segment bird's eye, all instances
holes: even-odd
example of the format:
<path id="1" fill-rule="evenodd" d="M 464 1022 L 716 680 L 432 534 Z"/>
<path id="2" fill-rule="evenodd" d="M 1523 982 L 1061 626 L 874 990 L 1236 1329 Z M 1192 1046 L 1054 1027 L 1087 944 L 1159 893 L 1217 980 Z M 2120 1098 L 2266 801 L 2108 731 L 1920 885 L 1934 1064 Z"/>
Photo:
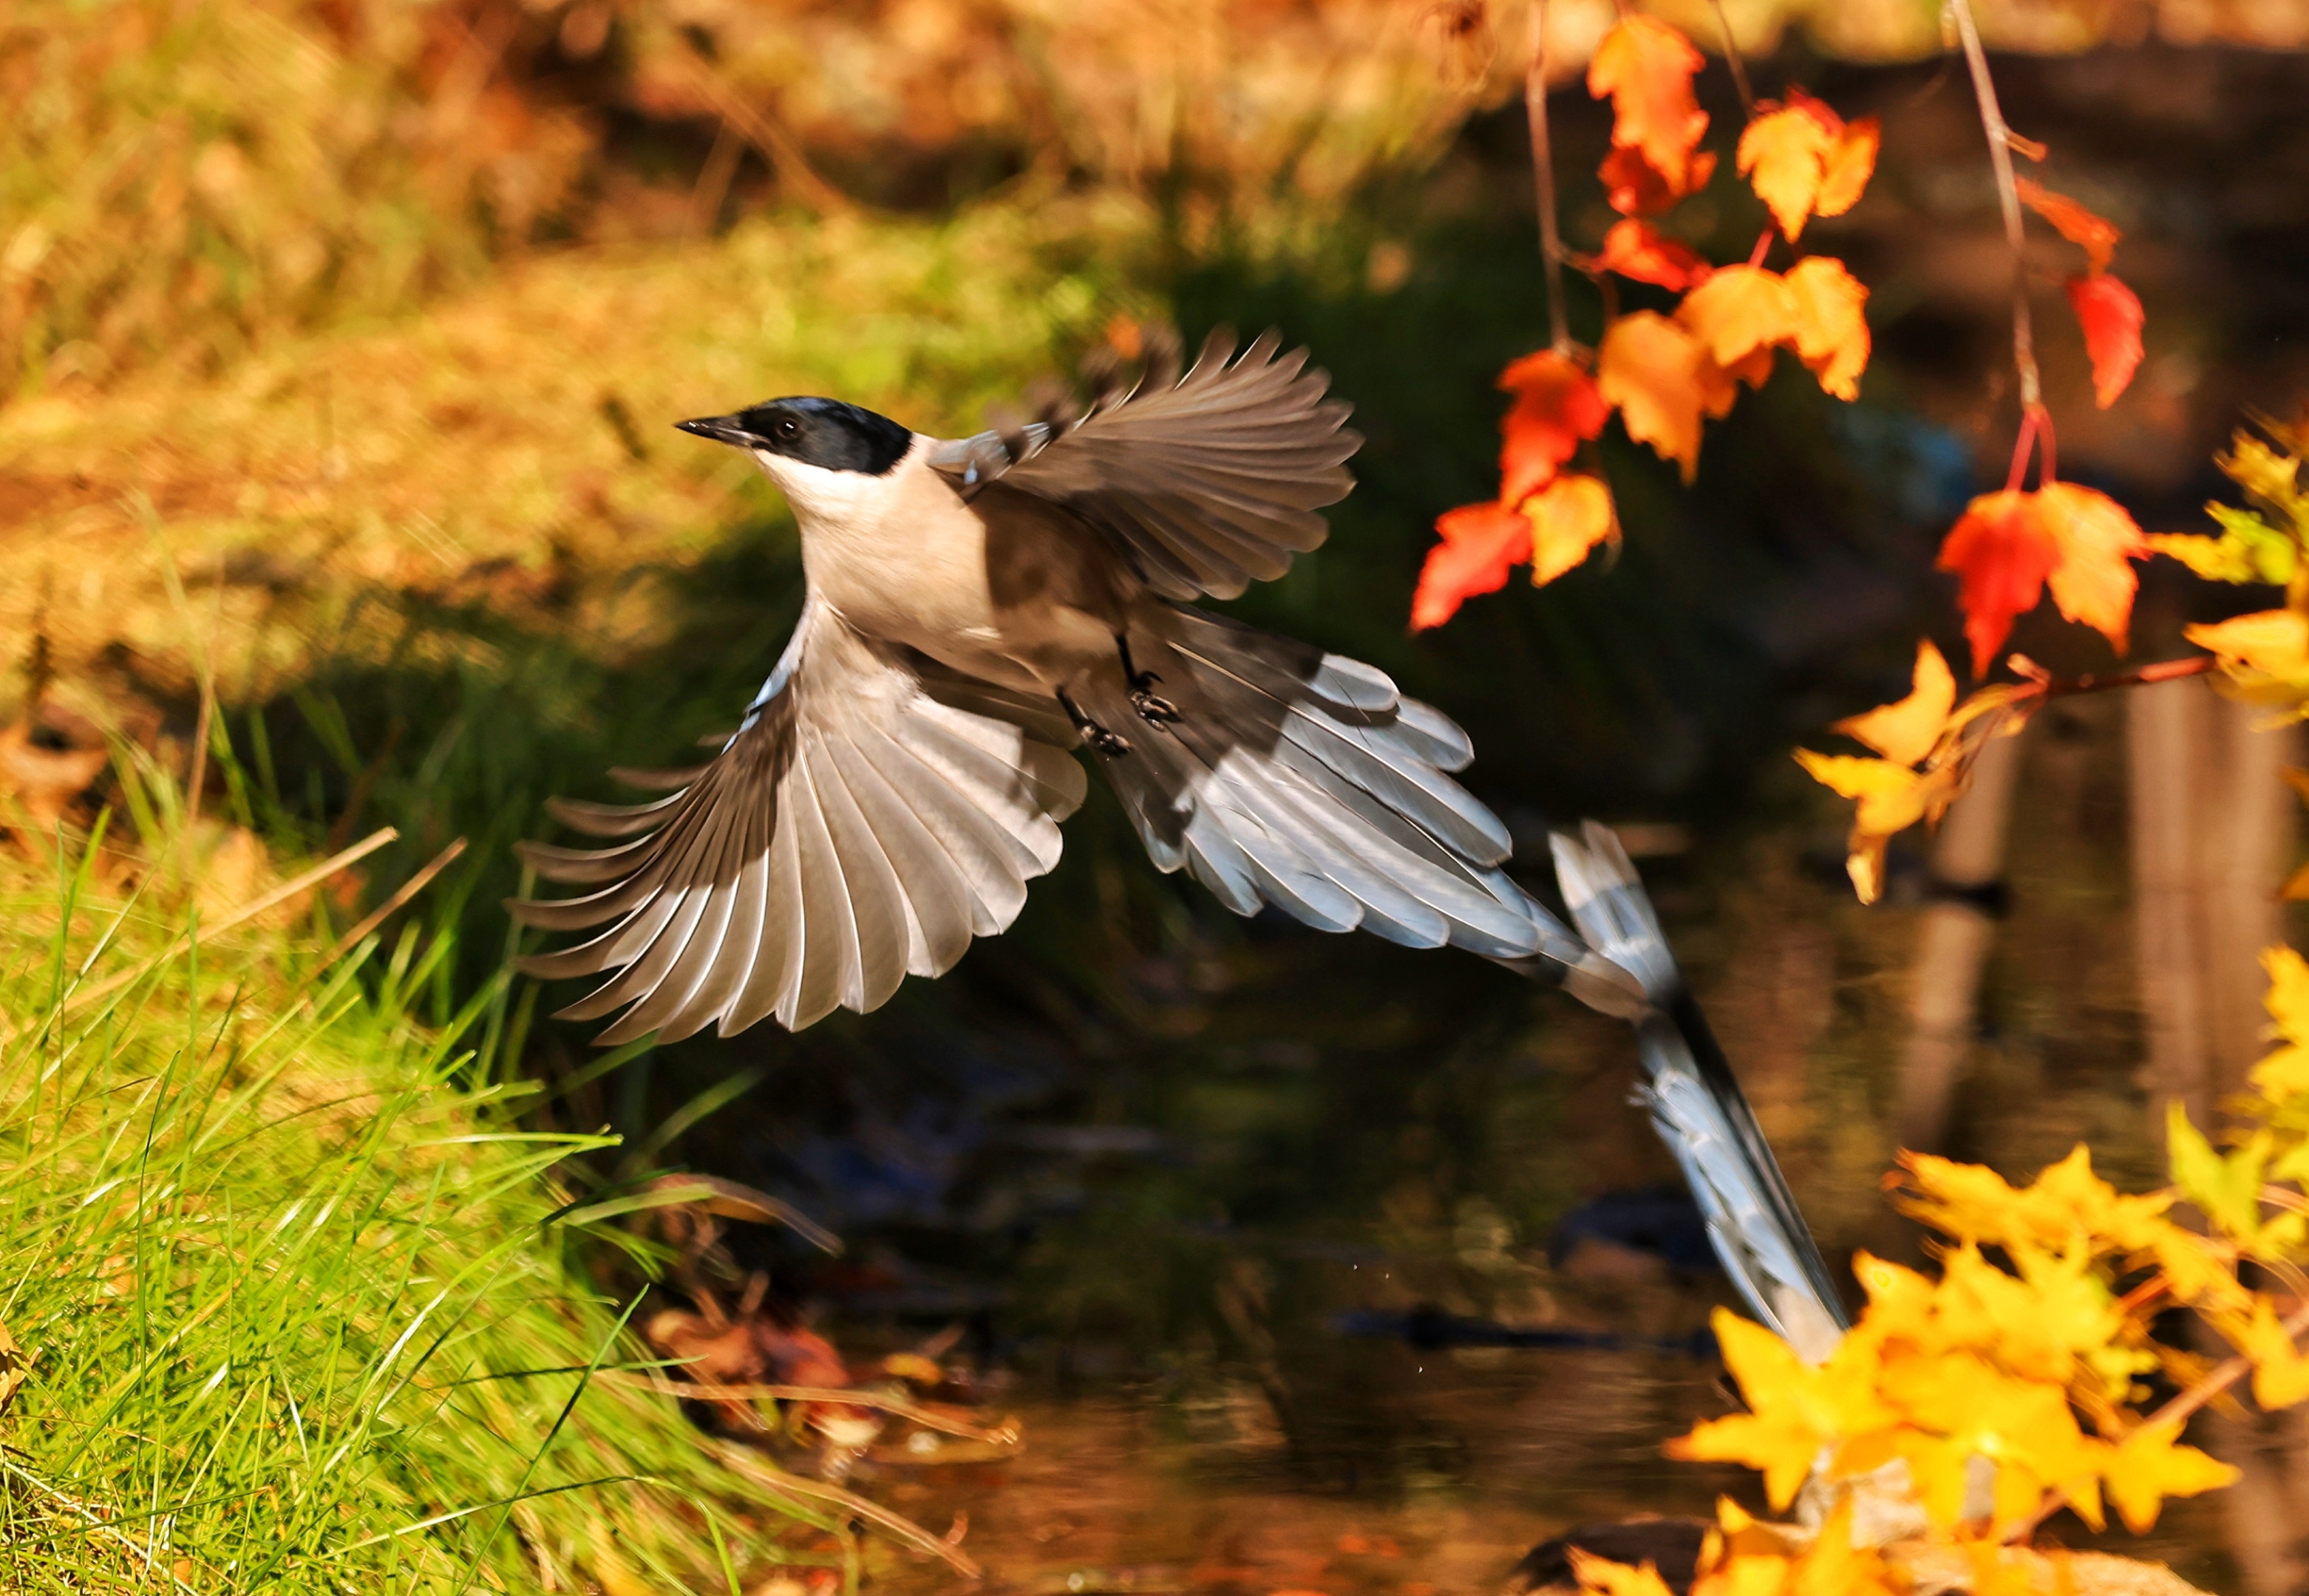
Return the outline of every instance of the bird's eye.
<path id="1" fill-rule="evenodd" d="M 774 435 L 781 439 L 791 440 L 799 437 L 801 429 L 798 422 L 791 418 L 782 418 L 775 423 L 774 429 Z"/>

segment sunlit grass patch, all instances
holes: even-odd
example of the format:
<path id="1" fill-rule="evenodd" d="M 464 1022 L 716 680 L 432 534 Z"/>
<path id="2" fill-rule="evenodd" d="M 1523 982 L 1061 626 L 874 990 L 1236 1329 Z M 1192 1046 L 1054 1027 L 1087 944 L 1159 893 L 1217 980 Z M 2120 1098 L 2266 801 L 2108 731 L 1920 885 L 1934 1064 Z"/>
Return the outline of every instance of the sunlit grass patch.
<path id="1" fill-rule="evenodd" d="M 99 849 L 73 854 L 60 872 L 0 863 L 0 1318 L 21 1352 L 0 1351 L 0 1582 L 12 1591 L 122 1589 L 352 1592 L 576 1588 L 583 1577 L 652 1579 L 662 1589 L 730 1590 L 763 1565 L 832 1560 L 848 1534 L 709 1459 L 672 1402 L 601 1376 L 647 1357 L 625 1327 L 644 1298 L 618 1300 L 593 1288 L 558 1215 L 571 1201 L 553 1169 L 601 1138 L 520 1131 L 505 1109 L 521 1090 L 493 1081 L 468 1039 L 489 1034 L 490 991 L 439 1029 L 419 1025 L 409 1008 L 451 945 L 411 934 L 333 960 L 255 921 L 209 939 L 171 892 L 167 866 Z"/>

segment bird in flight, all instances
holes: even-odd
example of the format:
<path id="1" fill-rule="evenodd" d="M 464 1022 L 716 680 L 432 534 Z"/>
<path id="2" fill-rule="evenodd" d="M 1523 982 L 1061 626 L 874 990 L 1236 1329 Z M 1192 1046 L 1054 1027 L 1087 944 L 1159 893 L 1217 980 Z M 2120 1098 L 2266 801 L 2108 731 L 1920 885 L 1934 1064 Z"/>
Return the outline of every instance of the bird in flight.
<path id="1" fill-rule="evenodd" d="M 1186 869 L 1240 915 L 1271 906 L 1320 930 L 1362 928 L 1413 946 L 1456 945 L 1555 979 L 1604 1006 L 1634 987 L 1504 873 L 1511 842 L 1500 821 L 1450 777 L 1473 758 L 1466 735 L 1373 668 L 1196 607 L 1278 576 L 1327 536 L 1322 510 L 1351 491 L 1349 407 L 1270 332 L 1241 351 L 1220 331 L 1181 376 L 1174 341 L 1155 341 L 1132 385 L 1112 360 L 1094 370 L 1089 404 L 1054 401 L 1034 420 L 953 441 L 927 436 L 860 407 L 821 397 L 781 398 L 679 427 L 751 453 L 792 506 L 807 581 L 803 610 L 788 646 L 719 755 L 695 772 L 618 773 L 666 797 L 632 807 L 556 800 L 549 811 L 572 830 L 622 842 L 591 851 L 526 842 L 522 854 L 541 877 L 589 891 L 509 905 L 523 922 L 562 931 L 607 926 L 588 941 L 522 961 L 540 978 L 613 974 L 562 1015 L 590 1020 L 624 1009 L 598 1041 L 740 1031 L 769 1016 L 797 1031 L 838 1007 L 872 1011 L 910 974 L 935 978 L 1020 912 L 1030 880 L 1057 865 L 1062 822 L 1085 797 L 1085 749 L 1110 781 L 1158 869 Z"/>

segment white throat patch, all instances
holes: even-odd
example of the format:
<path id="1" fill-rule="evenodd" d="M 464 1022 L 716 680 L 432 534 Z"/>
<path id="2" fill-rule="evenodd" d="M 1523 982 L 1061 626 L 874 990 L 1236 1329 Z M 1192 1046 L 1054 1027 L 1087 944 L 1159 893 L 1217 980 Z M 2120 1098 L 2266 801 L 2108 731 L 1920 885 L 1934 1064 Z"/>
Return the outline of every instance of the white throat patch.
<path id="1" fill-rule="evenodd" d="M 809 532 L 821 527 L 844 527 L 876 522 L 903 496 L 908 478 L 925 470 L 921 460 L 930 441 L 916 434 L 906 455 L 883 475 L 825 468 L 761 450 L 750 451 L 765 473 L 786 496 L 802 530 Z"/>

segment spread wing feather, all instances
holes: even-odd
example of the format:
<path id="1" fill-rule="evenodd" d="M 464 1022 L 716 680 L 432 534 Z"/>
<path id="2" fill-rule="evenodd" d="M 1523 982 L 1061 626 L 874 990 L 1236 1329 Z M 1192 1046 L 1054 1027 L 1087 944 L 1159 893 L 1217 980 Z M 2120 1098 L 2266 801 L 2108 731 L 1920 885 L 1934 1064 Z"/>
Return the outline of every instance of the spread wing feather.
<path id="1" fill-rule="evenodd" d="M 596 850 L 523 843 L 523 857 L 547 880 L 594 889 L 576 897 L 510 904 L 525 923 L 569 930 L 607 926 L 588 942 L 522 960 L 523 970 L 543 978 L 609 973 L 608 980 L 561 1013 L 581 1020 L 624 1011 L 597 1040 L 605 1046 L 655 1031 L 669 1040 L 716 1022 L 725 1036 L 771 1015 L 797 1031 L 839 1005 L 865 1013 L 885 1002 L 908 973 L 936 977 L 959 959 L 973 936 L 1003 930 L 1024 905 L 1026 881 L 1052 868 L 1061 851 L 1058 824 L 1083 798 L 1084 771 L 1038 721 L 1030 729 L 979 712 L 1007 708 L 998 689 L 964 694 L 904 651 L 864 639 L 823 607 L 813 606 L 739 732 L 668 798 L 630 807 L 556 800 L 550 810 L 574 831 L 627 841 Z"/>
<path id="2" fill-rule="evenodd" d="M 1306 368 L 1307 350 L 1277 355 L 1277 334 L 1266 332 L 1236 359 L 1232 332 L 1214 332 L 1191 369 L 1174 384 L 1158 382 L 1100 396 L 1084 419 L 1053 409 L 1038 421 L 943 444 L 929 460 L 970 496 L 994 479 L 1062 505 L 1129 555 L 1150 587 L 1173 600 L 1239 595 L 1252 579 L 1273 580 L 1287 572 L 1293 555 L 1318 548 L 1328 530 L 1319 510 L 1345 497 L 1353 482 L 1345 464 L 1362 440 L 1343 426 L 1351 407 L 1326 397 L 1327 375 Z"/>

